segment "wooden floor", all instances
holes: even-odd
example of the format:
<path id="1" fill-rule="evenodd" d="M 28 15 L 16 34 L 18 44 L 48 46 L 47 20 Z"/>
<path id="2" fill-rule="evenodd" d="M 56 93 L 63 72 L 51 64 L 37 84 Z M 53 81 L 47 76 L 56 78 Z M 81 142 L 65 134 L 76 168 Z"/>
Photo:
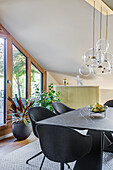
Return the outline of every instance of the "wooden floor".
<path id="1" fill-rule="evenodd" d="M 0 140 L 0 158 L 13 151 L 17 149 L 22 147 L 23 146 L 28 144 L 36 140 L 37 139 L 32 132 L 31 135 L 26 140 L 18 141 L 12 136 L 6 139 L 2 140 Z"/>

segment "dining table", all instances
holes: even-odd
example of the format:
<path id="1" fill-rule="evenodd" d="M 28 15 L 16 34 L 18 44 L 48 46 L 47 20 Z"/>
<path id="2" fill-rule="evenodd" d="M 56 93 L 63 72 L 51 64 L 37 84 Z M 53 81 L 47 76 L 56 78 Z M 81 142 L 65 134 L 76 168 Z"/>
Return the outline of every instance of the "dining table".
<path id="1" fill-rule="evenodd" d="M 64 126 L 72 128 L 81 130 L 88 129 L 88 130 L 87 134 L 92 136 L 92 147 L 90 152 L 86 155 L 80 159 L 76 161 L 74 168 L 74 170 L 102 170 L 103 153 L 104 139 L 104 133 L 107 132 L 112 132 L 113 130 L 113 108 L 109 108 L 107 109 L 105 117 L 96 117 L 90 116 L 90 111 L 88 107 L 83 107 L 85 108 L 82 108 L 67 112 L 63 114 L 55 116 L 51 118 L 46 119 L 39 122 L 37 123 L 42 124 L 48 124 Z M 84 143 L 83 144 L 84 146 Z"/>

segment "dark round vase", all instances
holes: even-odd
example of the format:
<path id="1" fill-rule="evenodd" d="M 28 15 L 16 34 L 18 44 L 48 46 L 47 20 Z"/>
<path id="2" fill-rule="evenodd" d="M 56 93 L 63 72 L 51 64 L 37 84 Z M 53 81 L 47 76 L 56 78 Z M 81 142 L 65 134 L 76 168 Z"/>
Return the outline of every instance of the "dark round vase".
<path id="1" fill-rule="evenodd" d="M 12 131 L 15 138 L 17 138 L 17 140 L 23 140 L 27 138 L 28 138 L 31 133 L 31 123 L 29 122 L 27 127 L 24 123 L 25 122 L 14 122 L 12 126 Z"/>

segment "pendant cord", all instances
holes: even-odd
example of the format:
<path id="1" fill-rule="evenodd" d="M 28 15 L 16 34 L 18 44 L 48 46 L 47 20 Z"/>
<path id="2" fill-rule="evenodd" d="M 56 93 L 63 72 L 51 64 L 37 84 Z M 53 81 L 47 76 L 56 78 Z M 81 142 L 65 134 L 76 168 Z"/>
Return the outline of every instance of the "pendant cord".
<path id="1" fill-rule="evenodd" d="M 101 7 L 100 20 L 100 40 L 102 37 L 102 7 Z"/>
<path id="2" fill-rule="evenodd" d="M 93 58 L 94 56 L 94 48 L 95 36 L 95 0 L 94 2 L 93 15 Z"/>
<path id="3" fill-rule="evenodd" d="M 108 12 L 106 12 L 106 41 L 108 38 Z"/>

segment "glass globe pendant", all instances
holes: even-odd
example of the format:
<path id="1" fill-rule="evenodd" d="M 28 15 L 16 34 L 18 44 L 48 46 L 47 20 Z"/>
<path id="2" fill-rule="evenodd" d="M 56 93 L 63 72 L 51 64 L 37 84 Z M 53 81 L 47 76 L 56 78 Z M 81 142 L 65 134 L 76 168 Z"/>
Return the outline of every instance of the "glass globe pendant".
<path id="1" fill-rule="evenodd" d="M 103 39 L 99 39 L 96 44 L 96 48 L 100 51 L 104 52 L 108 50 L 109 46 L 109 45 L 108 41 Z"/>
<path id="2" fill-rule="evenodd" d="M 104 56 L 102 52 L 100 51 L 98 51 L 97 56 L 97 67 L 94 68 L 95 75 L 96 73 L 97 75 L 102 73 L 103 71 L 103 67 L 102 63 L 104 62 Z"/>
<path id="3" fill-rule="evenodd" d="M 83 55 L 83 59 L 84 65 L 81 66 L 79 70 L 79 73 L 82 75 L 88 76 L 89 75 L 92 73 L 93 74 L 98 74 L 96 75 L 107 73 L 113 73 L 113 55 L 111 53 L 107 52 L 108 48 L 109 48 L 109 44 L 107 40 L 108 32 L 108 11 L 106 14 L 106 39 L 102 39 L 101 37 L 102 33 L 102 8 L 101 6 L 100 19 L 100 38 L 97 42 L 96 44 L 96 48 L 94 48 L 95 34 L 95 2 L 94 0 L 93 17 L 93 48 L 91 48 Z M 85 70 L 86 68 L 86 72 Z"/>
<path id="4" fill-rule="evenodd" d="M 105 61 L 109 61 L 110 67 L 112 67 L 113 65 L 113 55 L 111 53 L 107 52 L 105 52 L 104 55 L 104 59 Z"/>
<path id="5" fill-rule="evenodd" d="M 79 73 L 83 76 L 89 76 L 91 73 L 91 69 L 88 65 L 87 67 L 85 64 L 83 65 L 79 68 Z"/>
<path id="6" fill-rule="evenodd" d="M 91 48 L 84 54 L 83 59 L 84 64 L 88 65 L 86 66 L 96 67 L 97 63 L 97 55 L 98 53 L 96 49 Z"/>

